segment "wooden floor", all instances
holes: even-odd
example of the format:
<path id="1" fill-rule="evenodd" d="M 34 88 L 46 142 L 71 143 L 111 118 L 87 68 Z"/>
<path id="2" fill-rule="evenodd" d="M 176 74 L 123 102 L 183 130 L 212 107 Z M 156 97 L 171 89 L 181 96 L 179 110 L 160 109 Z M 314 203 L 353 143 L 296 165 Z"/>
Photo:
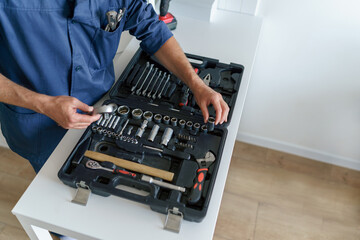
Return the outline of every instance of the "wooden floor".
<path id="1" fill-rule="evenodd" d="M 318 162 L 288 154 L 243 143 L 237 142 L 235 147 L 215 232 L 214 240 L 296 240 L 300 239 L 309 240 L 347 240 L 360 240 L 360 172 L 355 171 Z M 13 207 L 35 175 L 29 163 L 7 149 L 0 148 L 0 240 L 14 239 L 19 240 L 28 239 L 17 220 L 10 212 Z"/>

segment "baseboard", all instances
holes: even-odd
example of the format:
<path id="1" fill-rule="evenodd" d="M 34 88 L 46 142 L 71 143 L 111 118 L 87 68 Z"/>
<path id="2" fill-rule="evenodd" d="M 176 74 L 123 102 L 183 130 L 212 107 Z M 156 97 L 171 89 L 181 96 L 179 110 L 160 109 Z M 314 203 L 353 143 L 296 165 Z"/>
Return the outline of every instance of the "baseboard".
<path id="1" fill-rule="evenodd" d="M 263 137 L 245 133 L 238 132 L 237 136 L 237 140 L 251 144 L 276 150 L 292 154 L 311 159 L 331 164 L 339 166 L 356 170 L 360 170 L 360 161 L 355 159 L 348 158 L 324 152 L 314 149 L 308 148 L 301 146 Z"/>

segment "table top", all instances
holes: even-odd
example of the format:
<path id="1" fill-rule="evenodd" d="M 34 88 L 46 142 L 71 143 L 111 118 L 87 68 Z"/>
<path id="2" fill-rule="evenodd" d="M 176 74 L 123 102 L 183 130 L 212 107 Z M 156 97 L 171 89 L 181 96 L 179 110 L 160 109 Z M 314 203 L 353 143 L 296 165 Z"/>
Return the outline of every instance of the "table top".
<path id="1" fill-rule="evenodd" d="M 217 11 L 211 22 L 203 21 L 181 16 L 180 13 L 173 12 L 178 21 L 178 27 L 173 33 L 185 52 L 217 59 L 225 63 L 235 62 L 244 65 L 245 69 L 233 115 L 223 153 L 207 215 L 201 223 L 183 221 L 180 233 L 174 233 L 163 229 L 166 216 L 151 210 L 149 206 L 115 196 L 105 197 L 92 194 L 86 207 L 71 203 L 76 190 L 63 184 L 57 176 L 59 170 L 85 130 L 69 130 L 36 177 L 16 205 L 12 212 L 16 215 L 36 221 L 37 226 L 76 237 L 90 239 L 116 239 L 128 237 L 135 239 L 147 238 L 168 240 L 175 239 L 211 239 L 214 231 L 235 140 L 248 86 L 261 28 L 261 18 L 224 11 Z M 117 55 L 114 60 L 116 79 L 118 78 L 138 48 L 140 43 L 134 38 L 122 53 Z"/>

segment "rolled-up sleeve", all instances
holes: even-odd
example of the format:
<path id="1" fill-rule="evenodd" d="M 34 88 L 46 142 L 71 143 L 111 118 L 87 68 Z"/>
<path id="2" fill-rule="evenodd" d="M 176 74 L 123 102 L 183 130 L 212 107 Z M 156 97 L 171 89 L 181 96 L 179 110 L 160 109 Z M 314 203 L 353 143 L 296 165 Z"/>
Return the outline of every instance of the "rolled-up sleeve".
<path id="1" fill-rule="evenodd" d="M 125 25 L 124 30 L 129 30 L 130 34 L 135 36 L 141 42 L 140 47 L 146 52 L 151 55 L 158 51 L 161 46 L 173 35 L 164 22 L 159 20 L 157 15 L 152 6 L 141 0 L 132 0 L 129 6 Z"/>

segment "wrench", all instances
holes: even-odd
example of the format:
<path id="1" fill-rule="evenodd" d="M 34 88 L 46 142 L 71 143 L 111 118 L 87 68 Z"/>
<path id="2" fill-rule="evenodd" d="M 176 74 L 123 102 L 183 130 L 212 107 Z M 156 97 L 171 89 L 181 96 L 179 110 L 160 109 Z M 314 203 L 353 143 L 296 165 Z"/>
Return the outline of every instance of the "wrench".
<path id="1" fill-rule="evenodd" d="M 154 66 L 154 64 L 151 64 L 150 67 L 149 71 L 146 76 L 139 88 L 137 89 L 136 94 L 139 95 L 140 95 L 141 91 L 141 89 L 142 89 L 150 74 L 151 73 Z"/>
<path id="2" fill-rule="evenodd" d="M 216 160 L 215 156 L 211 151 L 207 152 L 204 158 L 196 159 L 197 162 L 199 166 L 199 168 L 197 171 L 197 176 L 196 176 L 194 185 L 191 191 L 190 196 L 188 199 L 189 204 L 194 204 L 198 202 L 201 196 L 202 191 L 204 187 L 204 184 L 207 171 L 211 164 Z"/>
<path id="3" fill-rule="evenodd" d="M 133 91 L 134 92 L 142 77 L 145 73 L 147 69 L 150 65 L 150 63 L 148 62 L 146 62 L 146 65 L 138 80 L 135 85 L 131 88 L 131 89 L 133 95 Z"/>
<path id="4" fill-rule="evenodd" d="M 155 69 L 154 73 L 153 73 L 151 78 L 145 89 L 143 90 L 142 95 L 145 96 L 146 94 L 147 89 L 148 89 L 156 75 L 158 70 L 158 68 L 155 68 Z"/>
<path id="5" fill-rule="evenodd" d="M 163 72 L 161 71 L 159 71 L 159 74 L 154 83 L 149 91 L 147 95 L 148 98 L 151 98 L 151 94 L 156 84 L 161 77 L 161 76 Z"/>
<path id="6" fill-rule="evenodd" d="M 134 173 L 129 172 L 125 170 L 116 169 L 102 167 L 98 162 L 92 160 L 88 160 L 86 163 L 86 167 L 91 169 L 98 170 L 103 170 L 108 171 L 114 173 L 120 173 L 126 175 L 133 176 L 131 177 L 136 177 L 136 174 Z"/>
<path id="7" fill-rule="evenodd" d="M 165 72 L 161 80 L 160 81 L 159 85 L 157 87 L 155 92 L 152 97 L 154 100 L 156 99 L 158 90 L 159 90 L 162 83 L 166 76 L 166 74 Z"/>
<path id="8" fill-rule="evenodd" d="M 171 76 L 169 75 L 171 74 L 169 74 L 166 80 L 162 89 L 158 95 L 159 100 L 160 99 L 163 92 L 165 88 L 165 87 L 167 84 Z"/>

